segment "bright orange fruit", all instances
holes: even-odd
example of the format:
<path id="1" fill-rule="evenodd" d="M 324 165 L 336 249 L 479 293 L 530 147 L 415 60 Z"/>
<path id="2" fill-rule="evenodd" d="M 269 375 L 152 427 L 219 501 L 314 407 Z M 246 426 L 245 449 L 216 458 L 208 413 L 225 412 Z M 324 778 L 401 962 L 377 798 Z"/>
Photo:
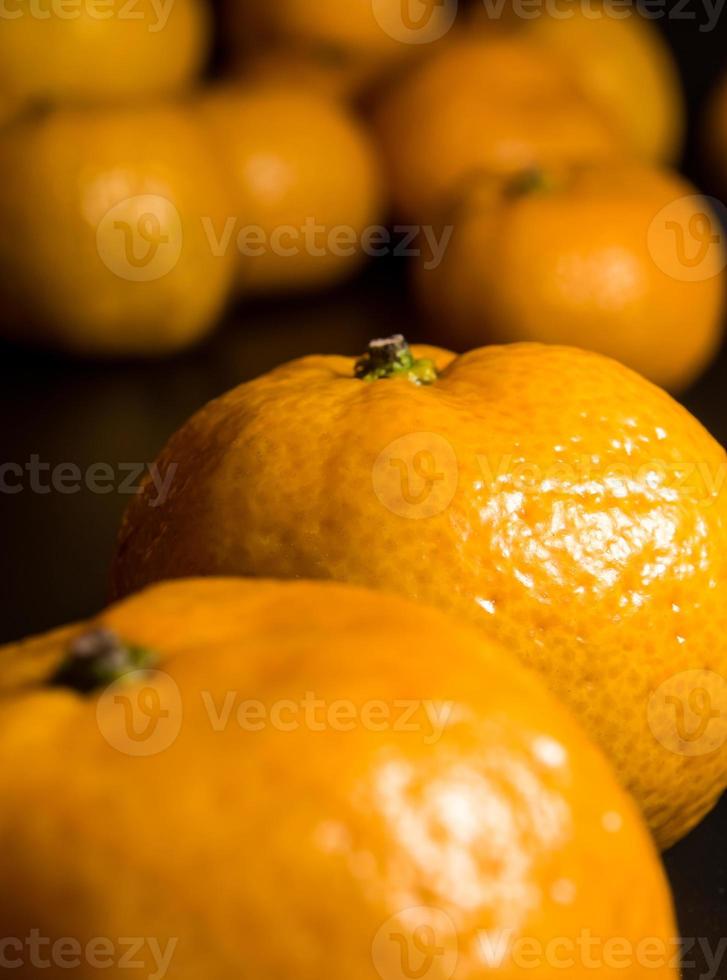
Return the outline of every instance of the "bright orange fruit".
<path id="1" fill-rule="evenodd" d="M 416 286 L 422 308 L 430 317 L 438 339 L 459 351 L 496 342 L 536 341 L 584 347 L 614 357 L 670 390 L 684 390 L 707 366 L 721 342 L 725 309 L 724 269 L 727 262 L 719 220 L 707 200 L 679 175 L 630 163 L 525 173 L 514 179 L 479 178 L 445 218 L 453 232 L 441 256 L 423 253 L 416 266 Z"/>
<path id="2" fill-rule="evenodd" d="M 231 87 L 208 91 L 201 100 L 200 110 L 218 157 L 229 173 L 233 197 L 234 236 L 238 255 L 238 281 L 241 292 L 265 292 L 320 287 L 339 281 L 354 272 L 366 258 L 362 246 L 367 230 L 384 220 L 384 188 L 379 158 L 370 136 L 345 107 L 291 85 L 255 86 L 238 89 Z"/>
<path id="3" fill-rule="evenodd" d="M 0 143 L 0 242 L 2 333 L 20 341 L 91 356 L 165 355 L 197 342 L 215 326 L 231 290 L 234 254 L 215 254 L 214 230 L 221 229 L 232 208 L 223 172 L 189 114 L 176 106 L 140 108 L 59 109 L 25 116 L 5 129 Z"/>
<path id="4" fill-rule="evenodd" d="M 18 3 L 9 5 L 4 16 L 0 17 L 0 92 L 12 92 L 22 103 L 98 105 L 168 96 L 185 89 L 196 79 L 208 55 L 211 35 L 211 18 L 207 0 L 174 0 L 170 3 L 152 0 L 104 0 L 100 3 Z"/>
<path id="5" fill-rule="evenodd" d="M 410 976 L 430 963 L 430 976 L 551 978 L 569 960 L 568 977 L 587 980 L 597 962 L 603 980 L 621 978 L 626 960 L 632 980 L 677 980 L 672 961 L 676 928 L 664 874 L 641 818 L 602 757 L 555 699 L 500 649 L 435 610 L 339 585 L 208 580 L 163 585 L 119 605 L 89 622 L 0 650 L 0 758 L 6 782 L 0 813 L 4 887 L 0 904 L 4 932 L 22 943 L 4 940 L 7 958 L 29 956 L 21 941 L 35 932 L 64 944 L 64 965 L 44 946 L 48 977 L 61 980 L 75 954 L 78 980 L 97 978 L 101 961 L 113 980 L 129 975 L 119 957 L 129 953 L 129 937 L 142 937 L 133 948 L 144 975 L 187 980 L 227 980 L 241 975 L 319 980 L 333 971 L 353 980 Z"/>
<path id="6" fill-rule="evenodd" d="M 457 199 L 466 183 L 480 174 L 509 175 L 535 165 L 547 166 L 560 162 L 580 162 L 623 154 L 623 142 L 609 121 L 576 91 L 569 75 L 546 49 L 529 40 L 500 34 L 491 38 L 460 37 L 445 46 L 381 97 L 374 119 L 387 164 L 393 197 L 401 216 L 427 224 L 439 218 L 439 210 Z"/>
<path id="7" fill-rule="evenodd" d="M 461 357 L 433 348 L 409 350 L 396 341 L 377 344 L 357 368 L 349 357 L 309 357 L 279 368 L 209 404 L 173 437 L 157 461 L 162 473 L 176 465 L 169 496 L 161 502 L 152 484 L 132 502 L 124 521 L 113 575 L 118 595 L 155 580 L 186 575 L 244 574 L 345 580 L 403 594 L 448 609 L 460 619 L 476 623 L 545 677 L 611 757 L 623 781 L 637 798 L 663 847 L 683 836 L 714 804 L 727 781 L 727 455 L 691 415 L 661 390 L 614 361 L 581 350 L 526 344 L 478 349 Z"/>

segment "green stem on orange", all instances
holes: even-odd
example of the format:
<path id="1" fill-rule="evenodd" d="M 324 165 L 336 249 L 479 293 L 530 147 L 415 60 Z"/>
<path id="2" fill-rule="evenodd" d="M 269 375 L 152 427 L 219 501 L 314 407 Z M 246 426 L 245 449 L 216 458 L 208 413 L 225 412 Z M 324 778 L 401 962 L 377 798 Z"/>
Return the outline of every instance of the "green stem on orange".
<path id="1" fill-rule="evenodd" d="M 151 669 L 158 663 L 159 657 L 155 652 L 143 647 L 126 644 L 111 630 L 97 628 L 80 635 L 70 644 L 66 656 L 50 679 L 51 686 L 69 688 L 81 694 L 89 694 L 114 682 L 133 672 Z"/>
<path id="2" fill-rule="evenodd" d="M 551 176 L 538 167 L 534 167 L 521 172 L 508 181 L 507 188 L 507 192 L 511 197 L 516 197 L 533 193 L 546 192 L 554 189 L 556 185 Z"/>
<path id="3" fill-rule="evenodd" d="M 367 353 L 355 363 L 355 377 L 365 381 L 374 381 L 399 377 L 403 377 L 417 385 L 431 385 L 437 380 L 437 372 L 433 361 L 426 358 L 415 358 L 403 335 L 395 335 L 388 338 L 375 340 L 370 343 Z"/>

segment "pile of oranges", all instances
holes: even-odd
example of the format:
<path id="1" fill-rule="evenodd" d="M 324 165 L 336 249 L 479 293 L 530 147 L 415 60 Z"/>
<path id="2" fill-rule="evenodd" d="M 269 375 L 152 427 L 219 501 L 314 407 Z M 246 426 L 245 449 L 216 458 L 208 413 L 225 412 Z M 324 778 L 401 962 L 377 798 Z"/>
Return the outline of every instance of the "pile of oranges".
<path id="1" fill-rule="evenodd" d="M 522 17 L 516 0 L 493 5 L 415 0 L 290 0 L 241 2 L 112 0 L 99 12 L 91 2 L 45 18 L 22 10 L 0 21 L 0 254 L 4 335 L 94 356 L 163 355 L 193 344 L 212 331 L 230 302 L 256 295 L 325 288 L 352 274 L 373 254 L 386 223 L 409 222 L 417 245 L 410 289 L 434 338 L 460 351 L 489 342 L 528 340 L 573 344 L 613 356 L 673 391 L 687 387 L 712 359 L 722 337 L 724 251 L 716 207 L 670 168 L 680 156 L 686 126 L 677 67 L 654 25 L 603 0 L 588 8 L 569 0 L 561 12 Z M 715 98 L 709 123 L 711 161 L 719 176 L 727 166 L 724 96 Z M 209 80 L 214 25 L 220 41 L 214 80 Z"/>
<path id="2" fill-rule="evenodd" d="M 670 394 L 694 381 L 718 349 L 725 310 L 720 210 L 672 169 L 683 146 L 685 115 L 677 69 L 653 25 L 605 0 L 562 16 L 519 17 L 517 0 L 490 9 L 440 0 L 229 0 L 212 8 L 199 0 L 86 0 L 69 15 L 27 13 L 0 18 L 0 319 L 6 337 L 92 357 L 162 356 L 192 345 L 211 331 L 233 299 L 326 288 L 356 272 L 393 221 L 423 244 L 410 269 L 411 294 L 442 347 L 410 345 L 402 335 L 374 340 L 358 358 L 312 355 L 279 367 L 204 406 L 162 449 L 154 473 L 125 514 L 111 571 L 113 605 L 92 620 L 0 649 L 0 760 L 8 789 L 0 806 L 2 955 L 35 977 L 39 941 L 48 942 L 42 976 L 125 977 L 124 944 L 132 941 L 139 976 L 185 980 L 365 978 L 439 980 L 587 977 L 677 980 L 678 928 L 658 852 L 678 842 L 713 809 L 727 783 L 727 453 Z M 717 176 L 727 171 L 727 88 L 709 109 L 710 157 Z M 223 70 L 207 72 L 216 22 Z"/>

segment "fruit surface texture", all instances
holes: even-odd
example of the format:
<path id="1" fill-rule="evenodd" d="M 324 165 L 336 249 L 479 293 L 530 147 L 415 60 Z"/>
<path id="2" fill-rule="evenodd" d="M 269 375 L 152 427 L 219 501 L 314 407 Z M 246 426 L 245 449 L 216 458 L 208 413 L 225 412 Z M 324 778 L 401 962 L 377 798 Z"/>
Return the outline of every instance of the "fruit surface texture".
<path id="1" fill-rule="evenodd" d="M 718 349 L 723 331 L 726 259 L 719 220 L 709 203 L 687 181 L 673 173 L 628 163 L 526 173 L 510 180 L 481 177 L 451 211 L 448 219 L 453 230 L 440 263 L 425 252 L 417 262 L 415 279 L 422 310 L 427 313 L 439 341 L 460 351 L 496 342 L 535 341 L 584 347 L 611 356 L 672 391 L 683 390 L 703 371 Z"/>
<path id="2" fill-rule="evenodd" d="M 197 341 L 213 328 L 231 290 L 233 254 L 214 254 L 215 234 L 222 230 L 231 206 L 223 176 L 197 125 L 180 108 L 161 107 L 145 109 L 71 109 L 43 112 L 9 125 L 0 144 L 0 260 L 6 272 L 0 290 L 4 304 L 3 329 L 20 340 L 86 355 L 110 356 L 167 354 Z"/>
<path id="3" fill-rule="evenodd" d="M 335 964 L 350 979 L 402 975 L 402 943 L 419 965 L 423 938 L 448 975 L 465 980 L 487 977 L 553 977 L 551 941 L 574 960 L 569 977 L 588 978 L 598 957 L 600 977 L 620 978 L 624 954 L 630 962 L 629 977 L 677 980 L 670 960 L 675 929 L 668 889 L 648 832 L 602 756 L 540 682 L 477 633 L 405 600 L 330 583 L 270 583 L 216 580 L 164 584 L 107 611 L 93 621 L 0 650 L 0 757 L 8 783 L 0 813 L 5 888 L 0 905 L 4 936 L 25 938 L 33 928 L 50 938 L 73 937 L 85 952 L 93 937 L 107 937 L 105 976 L 126 976 L 118 961 L 121 937 L 157 937 L 135 949 L 148 977 L 165 973 L 176 980 L 226 980 L 244 973 L 267 980 L 284 976 L 318 980 Z M 86 951 L 74 975 L 85 980 L 99 975 Z M 106 684 L 131 656 L 145 667 Z M 43 976 L 63 978 L 69 970 L 55 963 Z M 106 681 L 97 687 L 85 683 L 102 672 Z M 586 935 L 588 962 L 577 950 Z M 638 950 L 651 941 L 648 961 Z"/>
<path id="4" fill-rule="evenodd" d="M 727 499 L 724 451 L 693 417 L 661 390 L 612 360 L 575 349 L 522 344 L 480 349 L 459 357 L 434 348 L 413 348 L 394 377 L 367 378 L 378 345 L 356 366 L 350 357 L 311 357 L 286 365 L 211 402 L 172 438 L 158 460 L 161 471 L 176 467 L 168 498 L 158 506 L 152 485 L 130 505 L 122 527 L 114 571 L 116 594 L 126 594 L 149 582 L 177 576 L 226 574 L 337 579 L 399 593 L 442 607 L 483 628 L 547 678 L 613 760 L 625 784 L 634 792 L 662 846 L 676 841 L 712 807 L 726 783 L 725 680 L 727 673 Z"/>

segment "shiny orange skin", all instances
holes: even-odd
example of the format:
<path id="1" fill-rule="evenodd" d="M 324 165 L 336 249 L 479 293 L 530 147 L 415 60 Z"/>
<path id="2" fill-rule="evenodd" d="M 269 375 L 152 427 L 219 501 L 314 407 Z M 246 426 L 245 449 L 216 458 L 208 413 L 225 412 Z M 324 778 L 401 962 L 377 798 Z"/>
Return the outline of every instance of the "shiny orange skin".
<path id="1" fill-rule="evenodd" d="M 167 104 L 145 108 L 62 109 L 25 116 L 5 129 L 0 144 L 0 258 L 2 267 L 0 332 L 13 339 L 86 356 L 114 357 L 166 355 L 194 344 L 214 328 L 231 292 L 234 255 L 215 255 L 206 221 L 219 232 L 231 209 L 224 174 L 192 118 L 181 108 Z"/>
<path id="2" fill-rule="evenodd" d="M 636 795 L 661 846 L 669 845 L 688 831 L 714 805 L 727 780 L 727 696 L 719 688 L 710 696 L 723 713 L 710 729 L 715 751 L 687 757 L 668 737 L 675 710 L 659 698 L 687 670 L 705 670 L 727 677 L 727 500 L 725 452 L 684 408 L 633 372 L 597 354 L 566 348 L 524 344 L 478 349 L 460 357 L 438 349 L 414 349 L 435 359 L 442 373 L 432 386 L 420 387 L 403 378 L 368 382 L 354 379 L 353 360 L 341 357 L 309 357 L 282 367 L 211 402 L 172 438 L 158 460 L 162 473 L 177 465 L 169 496 L 158 507 L 152 486 L 132 502 L 124 519 L 114 570 L 115 592 L 123 595 L 149 582 L 177 576 L 227 574 L 338 579 L 395 592 L 444 608 L 488 631 L 529 665 L 537 668 L 611 757 L 625 785 Z"/>
<path id="3" fill-rule="evenodd" d="M 508 175 L 531 166 L 606 158 L 623 153 L 622 141 L 608 122 L 575 91 L 570 78 L 540 45 L 500 33 L 492 37 L 460 37 L 406 76 L 399 84 L 380 98 L 374 120 L 388 169 L 392 192 L 399 215 L 415 221 L 431 222 L 461 194 L 464 185 L 479 174 Z"/>
<path id="4" fill-rule="evenodd" d="M 379 156 L 368 133 L 345 107 L 293 85 L 264 86 L 228 87 L 207 91 L 197 106 L 217 155 L 229 172 L 234 205 L 233 213 L 238 219 L 234 234 L 247 227 L 262 229 L 266 241 L 261 255 L 255 247 L 238 250 L 238 284 L 241 292 L 272 292 L 328 286 L 348 277 L 366 259 L 360 245 L 366 229 L 380 224 L 384 216 L 384 189 Z M 339 227 L 351 232 L 352 239 L 343 247 L 329 247 L 330 234 Z M 323 230 L 316 232 L 312 249 L 306 245 L 305 230 L 310 221 Z M 281 248 L 273 248 L 276 232 L 286 228 L 294 229 L 294 239 L 288 234 L 280 238 Z"/>
<path id="5" fill-rule="evenodd" d="M 686 111 L 684 96 L 674 58 L 656 26 L 629 7 L 627 12 L 606 2 L 588 12 L 581 3 L 559 8 L 559 16 L 544 15 L 519 23 L 530 38 L 542 44 L 558 58 L 560 64 L 570 71 L 576 84 L 585 96 L 605 113 L 637 156 L 646 161 L 676 161 L 680 155 L 685 135 Z"/>
<path id="6" fill-rule="evenodd" d="M 244 78 L 266 82 L 277 81 L 338 98 L 351 99 L 384 82 L 403 67 L 428 54 L 433 43 L 446 34 L 452 0 L 432 6 L 431 15 L 418 33 L 418 44 L 402 43 L 395 30 L 401 18 L 402 0 L 346 0 L 345 5 L 336 0 L 244 0 L 226 0 L 222 7 L 224 31 L 234 71 Z"/>
<path id="7" fill-rule="evenodd" d="M 233 976 L 319 980 L 332 966 L 350 980 L 397 975 L 402 954 L 394 932 L 408 936 L 416 963 L 416 931 L 431 923 L 458 980 L 554 976 L 546 961 L 536 969 L 517 966 L 519 942 L 535 943 L 543 960 L 548 942 L 596 937 L 590 955 L 608 959 L 607 942 L 625 942 L 631 959 L 647 938 L 671 959 L 676 928 L 664 875 L 642 820 L 599 752 L 537 680 L 475 631 L 459 626 L 440 613 L 402 600 L 330 583 L 276 583 L 218 579 L 164 584 L 105 612 L 92 622 L 159 654 L 155 673 L 85 697 L 44 683 L 57 670 L 70 640 L 85 631 L 83 624 L 0 650 L 0 755 L 7 784 L 0 813 L 4 883 L 0 913 L 7 936 L 26 937 L 39 924 L 49 937 L 157 937 L 161 946 L 178 938 L 168 975 L 176 980 L 229 980 Z M 150 702 L 155 691 L 171 731 L 150 755 L 131 757 L 129 731 L 143 732 L 142 695 Z M 497 953 L 502 935 L 513 943 L 499 968 L 484 966 L 483 937 Z M 635 964 L 628 977 L 676 980 L 674 968 Z M 131 729 L 125 727 L 119 701 L 138 706 Z M 575 948 L 574 979 L 592 975 Z M 623 972 L 605 964 L 597 975 L 615 980 Z M 84 965 L 73 975 L 86 980 L 99 972 Z M 148 971 L 152 965 L 146 944 L 140 956 Z M 105 971 L 112 979 L 129 973 L 120 967 Z M 46 971 L 55 980 L 69 971 Z M 320 707 L 303 709 L 312 697 Z"/>
<path id="8" fill-rule="evenodd" d="M 0 92 L 9 91 L 25 104 L 41 103 L 98 105 L 169 96 L 184 90 L 197 78 L 209 53 L 211 36 L 211 18 L 207 0 L 179 0 L 163 4 L 150 0 L 104 0 L 103 4 L 35 4 L 46 16 L 33 16 L 27 3 L 8 4 L 8 14 L 0 19 Z"/>
<path id="9" fill-rule="evenodd" d="M 683 391 L 709 363 L 721 342 L 725 309 L 724 267 L 727 263 L 718 218 L 695 188 L 676 174 L 632 164 L 594 166 L 534 177 L 530 187 L 522 190 L 511 181 L 481 178 L 448 216 L 454 232 L 438 265 L 426 252 L 417 262 L 415 284 L 421 307 L 429 315 L 438 339 L 459 351 L 498 342 L 533 341 L 579 346 L 611 356 L 671 391 Z M 702 246 L 691 238 L 690 226 L 706 216 L 705 230 L 716 240 L 704 251 L 703 272 L 689 263 Z M 682 256 L 673 223 L 682 228 L 686 248 Z"/>

